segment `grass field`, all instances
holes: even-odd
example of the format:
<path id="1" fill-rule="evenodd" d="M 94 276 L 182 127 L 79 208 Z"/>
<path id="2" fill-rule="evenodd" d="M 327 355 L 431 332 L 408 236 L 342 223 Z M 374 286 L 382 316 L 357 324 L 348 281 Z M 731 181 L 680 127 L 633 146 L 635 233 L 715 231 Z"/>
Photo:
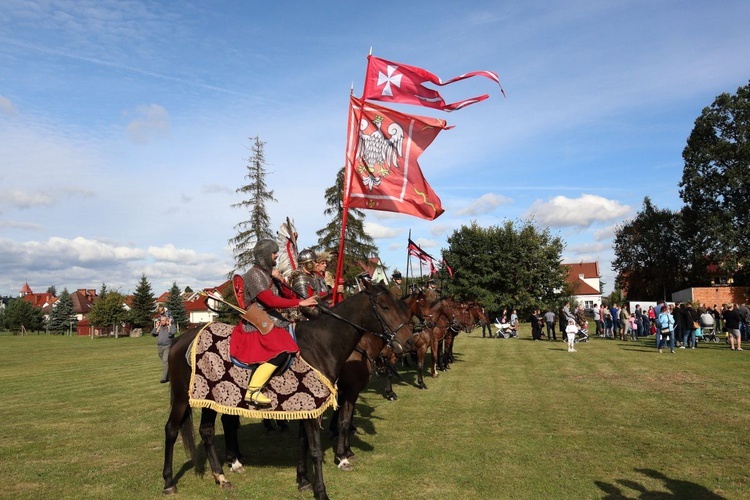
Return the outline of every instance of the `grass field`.
<path id="1" fill-rule="evenodd" d="M 750 439 L 750 352 L 732 352 L 723 344 L 701 345 L 699 349 L 657 354 L 650 339 L 635 343 L 595 339 L 569 354 L 563 343 L 533 342 L 523 329 L 520 339 L 483 339 L 477 330 L 456 338 L 456 364 L 436 379 L 427 378 L 428 391 L 416 390 L 414 370 L 404 369 L 404 380 L 394 388 L 400 399 L 391 403 L 382 398 L 382 381 L 375 380 L 359 403 L 354 421 L 362 433 L 351 438 L 356 456 L 353 473 L 339 472 L 333 464 L 332 443 L 326 436 L 325 479 L 331 498 L 566 499 L 750 498 L 750 478 L 747 462 Z M 153 338 L 97 339 L 33 335 L 24 337 L 0 336 L 0 466 L 4 475 L 1 498 L 162 498 L 163 427 L 169 410 L 168 384 L 158 384 L 161 369 Z M 243 420 L 240 436 L 248 471 L 243 475 L 227 474 L 236 489 L 220 492 L 209 475 L 198 477 L 179 443 L 174 457 L 180 498 L 312 498 L 312 494 L 295 491 L 296 423 L 286 433 L 266 433 L 259 421 Z M 223 453 L 223 431 L 218 423 L 219 445 Z"/>

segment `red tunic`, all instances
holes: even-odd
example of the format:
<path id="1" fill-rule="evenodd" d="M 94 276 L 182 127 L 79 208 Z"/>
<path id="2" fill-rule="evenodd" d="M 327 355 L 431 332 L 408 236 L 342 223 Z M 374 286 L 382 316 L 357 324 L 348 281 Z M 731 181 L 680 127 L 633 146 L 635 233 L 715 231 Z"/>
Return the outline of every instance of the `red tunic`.
<path id="1" fill-rule="evenodd" d="M 230 356 L 248 365 L 264 363 L 282 353 L 296 353 L 299 349 L 289 331 L 280 327 L 275 327 L 265 336 L 256 330 L 244 331 L 242 322 L 233 329 L 230 341 Z M 276 296 L 269 290 L 265 290 L 256 297 L 267 308 L 288 308 L 298 306 L 299 300 Z"/>

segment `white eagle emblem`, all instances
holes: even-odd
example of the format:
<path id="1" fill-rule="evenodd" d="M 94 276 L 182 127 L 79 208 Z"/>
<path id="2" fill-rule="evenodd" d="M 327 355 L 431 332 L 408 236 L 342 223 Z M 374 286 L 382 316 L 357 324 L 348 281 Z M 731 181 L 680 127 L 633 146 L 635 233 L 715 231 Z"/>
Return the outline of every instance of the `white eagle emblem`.
<path id="1" fill-rule="evenodd" d="M 394 122 L 388 126 L 389 138 L 386 138 L 380 128 L 383 121 L 382 115 L 376 115 L 372 121 L 375 127 L 375 131 L 368 135 L 363 132 L 369 127 L 368 119 L 362 118 L 360 124 L 359 146 L 358 155 L 364 162 L 357 168 L 363 178 L 363 182 L 371 191 L 381 183 L 381 178 L 389 174 L 391 168 L 400 168 L 399 159 L 403 154 L 404 131 L 400 125 Z"/>

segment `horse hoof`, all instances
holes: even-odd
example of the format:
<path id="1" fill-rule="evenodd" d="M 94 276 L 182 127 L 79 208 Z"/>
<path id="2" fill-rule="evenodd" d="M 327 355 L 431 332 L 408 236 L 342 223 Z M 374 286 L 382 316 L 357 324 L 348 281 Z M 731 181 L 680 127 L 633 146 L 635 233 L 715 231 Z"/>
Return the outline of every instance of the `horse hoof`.
<path id="1" fill-rule="evenodd" d="M 298 491 L 311 491 L 312 489 L 312 484 L 308 481 L 304 481 L 299 483 L 298 486 Z"/>
<path id="2" fill-rule="evenodd" d="M 164 489 L 163 492 L 166 495 L 172 495 L 177 494 L 177 489 L 176 485 Z"/>
<path id="3" fill-rule="evenodd" d="M 347 458 L 339 458 L 339 463 L 337 467 L 340 470 L 344 471 L 349 472 L 353 470 L 353 468 Z"/>
<path id="4" fill-rule="evenodd" d="M 226 481 L 219 484 L 219 489 L 226 491 L 230 491 L 234 490 L 234 487 L 230 482 Z"/>

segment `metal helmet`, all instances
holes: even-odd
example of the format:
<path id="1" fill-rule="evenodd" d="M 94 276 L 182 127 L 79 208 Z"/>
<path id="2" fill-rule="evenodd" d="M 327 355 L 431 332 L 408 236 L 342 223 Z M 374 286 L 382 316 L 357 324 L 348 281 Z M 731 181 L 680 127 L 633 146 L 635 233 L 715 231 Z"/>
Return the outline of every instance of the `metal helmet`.
<path id="1" fill-rule="evenodd" d="M 315 252 L 311 249 L 303 249 L 298 255 L 297 260 L 298 264 L 303 268 L 308 271 L 313 271 L 315 266 L 316 256 Z"/>
<path id="2" fill-rule="evenodd" d="M 397 270 L 395 271 L 394 271 L 392 275 L 392 279 L 396 280 L 398 279 L 402 279 L 402 277 L 401 273 Z"/>
<path id="3" fill-rule="evenodd" d="M 253 253 L 255 260 L 255 264 L 264 269 L 270 272 L 276 263 L 275 259 L 273 259 L 272 254 L 279 252 L 279 246 L 273 239 L 265 239 L 259 241 L 254 248 Z"/>

